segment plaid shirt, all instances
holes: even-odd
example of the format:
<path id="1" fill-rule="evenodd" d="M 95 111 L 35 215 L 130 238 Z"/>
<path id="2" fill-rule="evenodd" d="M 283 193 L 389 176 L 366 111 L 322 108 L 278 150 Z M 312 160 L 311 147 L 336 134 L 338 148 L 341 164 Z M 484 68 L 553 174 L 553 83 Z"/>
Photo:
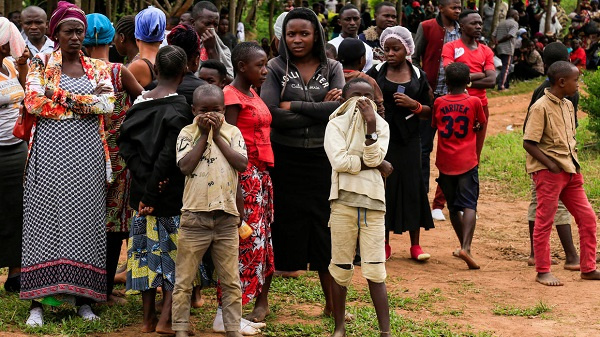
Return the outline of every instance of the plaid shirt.
<path id="1" fill-rule="evenodd" d="M 440 66 L 438 76 L 437 85 L 434 91 L 434 95 L 438 96 L 447 95 L 447 87 L 445 81 L 445 71 L 443 65 L 443 60 L 444 59 L 440 58 Z M 455 28 L 453 31 L 449 31 L 445 28 L 444 44 L 460 39 L 459 23 L 455 23 Z"/>

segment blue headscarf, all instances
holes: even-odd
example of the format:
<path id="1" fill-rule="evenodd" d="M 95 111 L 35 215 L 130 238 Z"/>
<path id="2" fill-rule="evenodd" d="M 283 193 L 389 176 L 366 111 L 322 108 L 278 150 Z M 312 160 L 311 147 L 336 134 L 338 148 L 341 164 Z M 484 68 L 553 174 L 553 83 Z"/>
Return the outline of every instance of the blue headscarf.
<path id="1" fill-rule="evenodd" d="M 148 43 L 159 42 L 163 40 L 164 38 L 166 26 L 166 14 L 154 6 L 149 6 L 149 7 L 139 12 L 135 17 L 135 38 Z"/>
<path id="2" fill-rule="evenodd" d="M 115 31 L 109 18 L 102 14 L 96 13 L 86 15 L 87 21 L 87 28 L 85 38 L 83 42 L 83 46 L 89 46 L 108 45 L 112 43 L 114 37 Z"/>

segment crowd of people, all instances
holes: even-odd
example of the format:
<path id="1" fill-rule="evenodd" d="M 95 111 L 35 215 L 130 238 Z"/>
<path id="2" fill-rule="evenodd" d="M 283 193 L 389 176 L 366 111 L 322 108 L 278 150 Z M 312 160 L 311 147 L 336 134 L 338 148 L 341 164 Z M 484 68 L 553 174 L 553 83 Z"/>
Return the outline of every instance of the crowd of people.
<path id="1" fill-rule="evenodd" d="M 27 326 L 44 325 L 44 307 L 71 303 L 84 320 L 101 319 L 91 310 L 95 302 L 121 303 L 126 300 L 113 290 L 115 282 L 125 282 L 127 295 L 142 295 L 142 331 L 189 336 L 191 307 L 202 307 L 202 287 L 217 284 L 217 310 L 212 329 L 230 336 L 257 335 L 269 314 L 269 290 L 273 276 L 296 277 L 304 270 L 317 270 L 325 301 L 324 314 L 335 319 L 334 337 L 345 336 L 345 322 L 354 318 L 344 308 L 355 265 L 367 280 L 381 336 L 391 336 L 385 262 L 392 255 L 389 234 L 410 233 L 409 258 L 426 262 L 431 256 L 420 247 L 421 235 L 444 217 L 445 204 L 460 247 L 452 253 L 471 269 L 480 269 L 471 247 L 477 220 L 480 158 L 490 117 L 486 89 L 507 89 L 515 42 L 520 41 L 519 75 L 534 74 L 548 77 L 534 93 L 523 131 L 528 173 L 532 176 L 532 201 L 528 215 L 531 238 L 531 265 L 536 267 L 538 283 L 550 286 L 563 285 L 551 272 L 549 235 L 554 222 L 566 253 L 565 269 L 581 271 L 581 279 L 600 280 L 596 265 L 596 216 L 586 197 L 574 140 L 581 63 L 573 59 L 583 47 L 578 41 L 549 43 L 539 50 L 538 41 L 522 38 L 523 8 L 518 1 L 491 35 L 497 54 L 483 42 L 488 18 L 454 0 L 439 0 L 436 6 L 412 2 L 409 13 L 397 13 L 395 4 L 383 1 L 375 7 L 372 26 L 370 12 L 332 1 L 309 8 L 288 6 L 275 22 L 273 41 L 245 42 L 242 27 L 236 36 L 228 32 L 228 13 L 203 0 L 177 20 L 169 20 L 161 10 L 151 6 L 114 24 L 103 14 L 86 14 L 75 5 L 61 0 L 49 19 L 43 9 L 32 5 L 21 11 L 19 25 L 0 17 L 0 157 L 3 162 L 0 181 L 1 267 L 10 267 L 4 288 L 31 302 Z M 436 165 L 439 171 L 433 206 L 429 205 L 430 158 L 437 133 Z M 580 231 L 581 256 L 572 244 L 571 213 Z M 339 31 L 328 32 L 325 11 L 338 17 Z M 127 241 L 127 263 L 118 268 L 122 242 Z M 397 19 L 422 13 L 404 28 Z M 254 309 L 243 319 L 242 306 L 254 302 Z M 540 23 L 545 15 L 543 11 L 532 16 Z M 499 75 L 494 57 L 502 59 Z M 163 300 L 155 302 L 159 287 Z"/>

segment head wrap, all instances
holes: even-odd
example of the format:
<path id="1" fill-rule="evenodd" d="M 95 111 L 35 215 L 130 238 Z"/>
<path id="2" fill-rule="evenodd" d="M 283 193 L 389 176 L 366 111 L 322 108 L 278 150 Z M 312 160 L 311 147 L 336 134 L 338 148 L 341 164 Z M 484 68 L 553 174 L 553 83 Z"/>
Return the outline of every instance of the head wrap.
<path id="1" fill-rule="evenodd" d="M 366 51 L 365 46 L 361 39 L 353 38 L 345 38 L 340 44 L 338 48 L 338 60 L 343 63 L 350 62 L 358 60 L 365 55 Z"/>
<path id="2" fill-rule="evenodd" d="M 164 38 L 166 26 L 166 16 L 164 12 L 153 6 L 149 6 L 149 7 L 139 12 L 135 17 L 135 38 L 147 43 L 161 42 Z"/>
<path id="3" fill-rule="evenodd" d="M 399 40 L 404 46 L 407 52 L 407 57 L 413 54 L 415 48 L 414 43 L 412 36 L 410 32 L 407 28 L 400 26 L 395 26 L 393 27 L 389 27 L 385 29 L 382 33 L 380 37 L 380 43 L 383 48 L 385 45 L 385 41 L 389 38 L 393 38 Z"/>
<path id="4" fill-rule="evenodd" d="M 278 40 L 281 40 L 283 27 L 283 22 L 288 13 L 289 12 L 282 12 L 277 18 L 274 25 L 274 33 Z"/>
<path id="5" fill-rule="evenodd" d="M 414 1 L 413 3 L 412 1 L 412 7 L 415 8 L 421 7 L 421 5 L 418 1 Z"/>
<path id="6" fill-rule="evenodd" d="M 53 12 L 49 22 L 49 34 L 52 40 L 58 41 L 55 36 L 58 31 L 58 27 L 63 23 L 67 21 L 73 21 L 80 22 L 84 26 L 84 30 L 87 30 L 87 22 L 84 11 L 75 5 L 65 1 L 60 1 L 57 7 L 54 12 Z"/>
<path id="7" fill-rule="evenodd" d="M 83 43 L 84 46 L 110 45 L 114 39 L 115 30 L 109 18 L 102 14 L 96 13 L 86 15 L 88 25 Z"/>
<path id="8" fill-rule="evenodd" d="M 16 58 L 21 57 L 25 49 L 25 42 L 18 28 L 14 24 L 4 17 L 0 17 L 0 46 L 2 46 L 9 42 L 11 56 L 16 59 Z"/>
<path id="9" fill-rule="evenodd" d="M 527 33 L 527 29 L 523 28 L 520 28 L 518 31 L 517 35 L 519 36 L 525 33 Z"/>

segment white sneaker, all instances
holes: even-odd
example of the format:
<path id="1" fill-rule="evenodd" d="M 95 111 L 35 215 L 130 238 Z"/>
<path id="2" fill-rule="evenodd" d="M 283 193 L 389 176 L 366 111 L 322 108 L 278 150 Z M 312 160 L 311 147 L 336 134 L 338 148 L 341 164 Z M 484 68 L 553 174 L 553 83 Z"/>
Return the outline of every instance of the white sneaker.
<path id="1" fill-rule="evenodd" d="M 266 327 L 266 323 L 255 323 L 242 318 L 240 322 L 240 328 L 239 332 L 245 336 L 251 336 L 259 334 L 261 332 L 260 328 Z M 225 331 L 224 323 L 223 319 L 222 308 L 218 308 L 213 325 L 213 331 L 216 332 L 224 333 Z"/>
<path id="2" fill-rule="evenodd" d="M 433 219 L 437 221 L 445 221 L 446 219 L 441 209 L 434 209 L 431 211 L 432 217 Z"/>
<path id="3" fill-rule="evenodd" d="M 41 307 L 37 307 L 30 310 L 30 314 L 26 322 L 26 325 L 30 327 L 42 327 L 43 325 L 43 310 Z"/>
<path id="4" fill-rule="evenodd" d="M 78 315 L 87 321 L 93 321 L 101 318 L 94 314 L 90 306 L 86 304 L 87 305 L 82 305 L 78 310 Z"/>

